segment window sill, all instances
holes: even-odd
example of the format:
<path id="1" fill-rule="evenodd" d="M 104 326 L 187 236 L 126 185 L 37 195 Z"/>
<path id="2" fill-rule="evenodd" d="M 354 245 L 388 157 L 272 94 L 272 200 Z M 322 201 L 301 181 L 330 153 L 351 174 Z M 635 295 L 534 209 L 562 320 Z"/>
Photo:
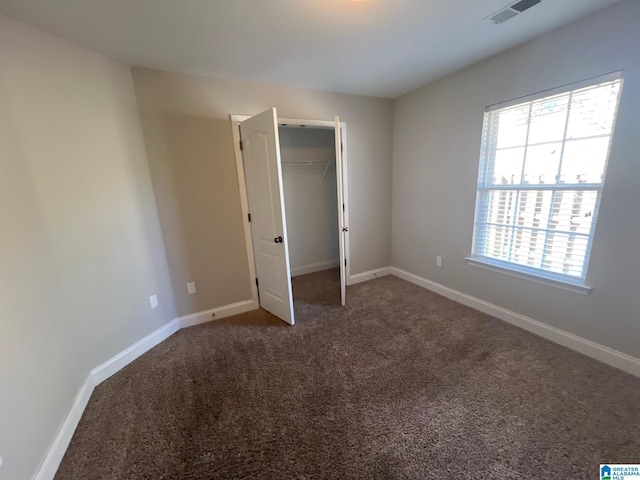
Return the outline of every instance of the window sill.
<path id="1" fill-rule="evenodd" d="M 511 269 L 484 259 L 469 257 L 465 257 L 466 260 L 469 265 L 519 278 L 554 287 L 583 295 L 587 295 L 591 292 L 592 288 L 588 286 L 571 283 L 566 281 L 543 277 L 516 270 Z"/>

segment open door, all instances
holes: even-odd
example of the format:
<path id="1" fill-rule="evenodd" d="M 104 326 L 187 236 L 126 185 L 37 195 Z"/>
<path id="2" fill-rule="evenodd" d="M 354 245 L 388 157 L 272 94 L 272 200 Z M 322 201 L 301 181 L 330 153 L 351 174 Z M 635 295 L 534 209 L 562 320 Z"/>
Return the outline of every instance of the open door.
<path id="1" fill-rule="evenodd" d="M 340 266 L 341 298 L 341 305 L 346 306 L 346 236 L 348 231 L 348 227 L 345 223 L 344 183 L 343 180 L 343 164 L 342 159 L 343 145 L 339 117 L 335 115 L 335 136 L 336 158 L 337 199 L 338 209 L 338 230 L 339 244 Z"/>
<path id="2" fill-rule="evenodd" d="M 254 248 L 255 264 L 260 306 L 290 324 L 294 324 L 294 314 L 287 232 L 282 182 L 280 148 L 276 109 L 274 108 L 246 120 L 240 124 L 243 159 L 247 190 L 252 239 Z"/>

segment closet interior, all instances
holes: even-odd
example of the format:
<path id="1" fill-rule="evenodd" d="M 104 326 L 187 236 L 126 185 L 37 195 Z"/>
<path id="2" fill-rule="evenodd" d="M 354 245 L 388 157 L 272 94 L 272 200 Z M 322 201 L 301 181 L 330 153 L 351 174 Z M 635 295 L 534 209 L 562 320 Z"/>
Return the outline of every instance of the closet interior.
<path id="1" fill-rule="evenodd" d="M 280 124 L 278 128 L 282 168 L 283 190 L 288 237 L 291 272 L 292 277 L 327 270 L 327 275 L 335 275 L 337 283 L 335 293 L 338 299 L 340 295 L 339 284 L 340 278 L 339 265 L 340 259 L 339 242 L 337 186 L 336 181 L 336 159 L 335 128 Z"/>

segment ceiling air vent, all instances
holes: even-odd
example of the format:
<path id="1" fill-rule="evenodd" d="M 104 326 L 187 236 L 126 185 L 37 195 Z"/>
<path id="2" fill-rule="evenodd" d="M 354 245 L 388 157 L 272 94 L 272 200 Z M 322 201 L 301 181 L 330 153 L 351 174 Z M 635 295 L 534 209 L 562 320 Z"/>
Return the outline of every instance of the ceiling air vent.
<path id="1" fill-rule="evenodd" d="M 512 18 L 518 14 L 519 13 L 508 8 L 504 10 L 503 10 L 491 17 L 490 18 L 494 23 L 495 24 L 499 24 L 504 22 Z"/>
<path id="2" fill-rule="evenodd" d="M 530 8 L 541 2 L 541 0 L 522 0 L 510 6 L 511 9 L 516 10 L 516 11 L 521 13 Z"/>
<path id="3" fill-rule="evenodd" d="M 503 23 L 521 13 L 541 2 L 541 0 L 521 0 L 501 10 L 488 18 L 492 21 L 495 25 Z"/>

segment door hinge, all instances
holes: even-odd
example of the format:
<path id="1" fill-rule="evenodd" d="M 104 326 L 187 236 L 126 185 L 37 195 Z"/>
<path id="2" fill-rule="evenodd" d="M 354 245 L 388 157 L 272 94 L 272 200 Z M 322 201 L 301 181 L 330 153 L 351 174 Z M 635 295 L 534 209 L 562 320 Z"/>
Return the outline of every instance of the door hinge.
<path id="1" fill-rule="evenodd" d="M 243 151 L 243 141 L 241 140 L 240 139 L 239 144 L 240 150 Z"/>
<path id="2" fill-rule="evenodd" d="M 342 207 L 343 212 L 345 212 L 345 205 L 343 202 Z"/>
<path id="3" fill-rule="evenodd" d="M 252 221 L 251 216 L 250 212 L 249 214 L 248 212 L 248 222 L 251 222 Z"/>
<path id="4" fill-rule="evenodd" d="M 343 153 L 343 145 L 342 141 L 340 145 L 341 153 Z"/>
<path id="5" fill-rule="evenodd" d="M 345 268 L 347 265 L 347 261 L 345 258 L 344 263 Z"/>
<path id="6" fill-rule="evenodd" d="M 259 287 L 259 281 L 257 277 L 255 279 L 256 286 Z"/>

